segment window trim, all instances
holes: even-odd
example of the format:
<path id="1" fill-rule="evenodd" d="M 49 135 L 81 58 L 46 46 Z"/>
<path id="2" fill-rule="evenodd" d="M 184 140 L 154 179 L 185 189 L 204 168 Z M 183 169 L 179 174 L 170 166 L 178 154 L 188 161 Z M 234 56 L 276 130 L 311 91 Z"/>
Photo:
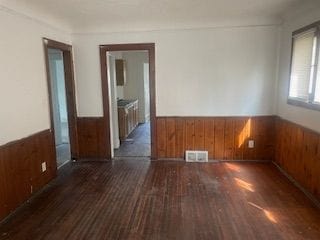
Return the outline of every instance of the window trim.
<path id="1" fill-rule="evenodd" d="M 311 102 L 309 102 L 304 101 L 300 100 L 296 99 L 298 98 L 288 97 L 287 102 L 287 104 L 294 105 L 294 106 L 303 107 L 308 109 L 320 111 L 320 104 Z"/>
<path id="2" fill-rule="evenodd" d="M 320 63 L 319 59 L 320 53 L 320 21 L 318 21 L 311 24 L 301 28 L 297 30 L 292 33 L 291 52 L 290 62 L 289 75 L 288 93 L 287 98 L 287 104 L 294 105 L 294 106 L 303 107 L 308 109 L 320 111 L 320 103 L 314 102 L 315 96 L 315 92 L 318 68 L 319 67 L 320 69 Z M 314 70 L 312 88 L 312 94 L 309 98 L 314 100 L 312 101 L 306 101 L 303 99 L 294 97 L 290 97 L 291 76 L 292 70 L 293 51 L 294 43 L 294 39 L 296 36 L 308 31 L 313 28 L 317 29 L 316 30 L 317 45 L 316 46 L 316 54 L 315 58 L 316 60 L 315 65 L 317 66 Z"/>

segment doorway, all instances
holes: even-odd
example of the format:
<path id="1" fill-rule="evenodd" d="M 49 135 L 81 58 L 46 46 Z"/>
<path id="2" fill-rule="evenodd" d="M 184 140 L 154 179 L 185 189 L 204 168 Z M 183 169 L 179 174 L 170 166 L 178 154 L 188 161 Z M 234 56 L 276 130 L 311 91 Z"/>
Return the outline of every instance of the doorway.
<path id="1" fill-rule="evenodd" d="M 70 144 L 69 131 L 67 111 L 66 99 L 65 82 L 64 73 L 63 52 L 57 49 L 49 48 L 48 50 L 49 66 L 51 90 L 51 98 L 53 109 L 53 117 L 54 129 L 55 143 L 57 164 L 58 168 L 62 166 L 66 163 L 71 160 Z"/>
<path id="2" fill-rule="evenodd" d="M 119 157 L 149 157 L 156 160 L 156 116 L 155 93 L 155 44 L 127 44 L 105 45 L 100 46 L 101 78 L 102 82 L 103 104 L 104 116 L 107 127 L 107 133 L 108 137 L 107 142 L 108 158 Z M 125 75 L 130 72 L 122 69 L 130 66 L 125 66 L 129 63 L 128 58 L 135 58 L 137 54 L 142 56 L 144 55 L 146 60 L 141 63 L 139 67 L 141 85 L 135 90 L 139 90 L 144 97 L 143 101 L 139 100 L 140 97 L 124 93 L 129 91 L 124 88 L 129 88 L 129 84 L 118 83 L 123 80 L 117 79 L 117 75 Z M 121 129 L 120 122 L 125 122 L 126 128 L 124 138 Z M 127 118 L 129 118 L 129 122 L 122 120 L 121 111 L 124 111 Z M 123 110 L 123 106 L 131 108 Z M 140 105 L 140 110 L 144 109 L 148 112 L 138 110 Z M 132 62 L 131 65 L 137 64 L 137 62 Z M 117 68 L 117 64 L 123 66 Z M 133 78 L 126 76 L 128 80 Z M 125 147 L 121 150 L 121 145 Z M 120 145 L 119 149 L 117 150 L 118 145 Z"/>
<path id="3" fill-rule="evenodd" d="M 51 40 L 43 39 L 44 44 L 46 65 L 48 86 L 50 110 L 51 130 L 53 134 L 53 138 L 55 145 L 55 149 L 57 164 L 58 169 L 71 160 L 77 159 L 78 152 L 77 143 L 76 111 L 75 100 L 74 81 L 72 57 L 72 47 L 69 45 Z"/>
<path id="4" fill-rule="evenodd" d="M 149 58 L 148 51 L 144 50 L 138 51 L 108 51 L 106 56 L 108 65 L 107 71 L 110 84 L 110 105 L 112 109 L 110 113 L 112 123 L 110 124 L 111 134 L 111 153 L 114 158 L 135 157 L 151 157 L 150 120 L 149 66 Z"/>

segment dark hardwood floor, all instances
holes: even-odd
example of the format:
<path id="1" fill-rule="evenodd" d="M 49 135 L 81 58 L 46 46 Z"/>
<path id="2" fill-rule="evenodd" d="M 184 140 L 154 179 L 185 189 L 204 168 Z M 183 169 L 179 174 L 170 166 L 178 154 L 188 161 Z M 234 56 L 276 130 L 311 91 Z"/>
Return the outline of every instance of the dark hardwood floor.
<path id="1" fill-rule="evenodd" d="M 47 188 L 0 227 L 0 239 L 112 239 L 246 239 L 286 239 L 320 239 L 320 211 L 270 163 L 214 163 L 196 164 L 174 161 L 162 161 L 154 162 L 146 161 L 118 160 L 113 162 L 91 162 L 69 163 L 62 167 L 58 178 L 51 183 Z"/>

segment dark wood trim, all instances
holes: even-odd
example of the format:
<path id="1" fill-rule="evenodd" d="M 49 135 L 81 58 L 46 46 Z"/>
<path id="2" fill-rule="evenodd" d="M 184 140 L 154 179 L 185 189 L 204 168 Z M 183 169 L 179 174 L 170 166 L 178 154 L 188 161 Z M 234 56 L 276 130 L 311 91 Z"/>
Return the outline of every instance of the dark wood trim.
<path id="1" fill-rule="evenodd" d="M 79 156 L 78 144 L 77 123 L 77 117 L 76 102 L 75 91 L 74 72 L 73 59 L 72 46 L 64 43 L 59 42 L 45 38 L 43 38 L 45 57 L 46 68 L 47 74 L 47 78 L 49 98 L 50 108 L 50 130 L 54 133 L 53 111 L 52 100 L 51 86 L 49 65 L 48 48 L 61 50 L 63 53 L 63 57 L 65 76 L 66 99 L 67 105 L 68 118 L 69 132 L 71 152 L 72 159 L 77 159 Z"/>
<path id="2" fill-rule="evenodd" d="M 107 66 L 106 55 L 108 51 L 123 51 L 140 50 L 144 50 L 148 51 L 149 57 L 149 74 L 150 96 L 150 112 L 151 134 L 151 158 L 156 160 L 157 156 L 157 143 L 156 128 L 157 130 L 156 121 L 156 101 L 155 66 L 155 43 L 140 43 L 138 44 L 118 44 L 104 45 L 100 45 L 100 52 L 101 74 L 103 102 L 103 108 L 105 123 L 108 127 L 106 132 L 107 142 L 107 158 L 111 158 L 110 128 L 110 124 L 109 107 L 110 106 L 109 99 L 109 88 L 107 72 Z"/>
<path id="3" fill-rule="evenodd" d="M 312 110 L 320 111 L 320 104 L 306 102 L 304 101 L 291 98 L 288 98 L 287 101 L 288 104 L 295 106 L 306 108 Z"/>
<path id="4" fill-rule="evenodd" d="M 304 32 L 310 30 L 308 29 L 316 28 L 320 26 L 320 21 L 316 21 L 318 22 L 315 22 L 299 29 L 294 31 L 292 34 L 293 37 Z"/>
<path id="5" fill-rule="evenodd" d="M 111 136 L 110 129 L 110 120 L 109 105 L 110 107 L 109 98 L 109 86 L 107 72 L 107 58 L 106 54 L 107 50 L 105 50 L 100 47 L 100 55 L 101 75 L 101 85 L 102 89 L 103 105 L 103 116 L 105 125 L 107 126 L 104 134 L 105 136 L 106 141 L 105 142 L 107 143 L 105 147 L 106 147 L 106 154 L 104 157 L 108 158 L 106 159 L 111 159 Z"/>

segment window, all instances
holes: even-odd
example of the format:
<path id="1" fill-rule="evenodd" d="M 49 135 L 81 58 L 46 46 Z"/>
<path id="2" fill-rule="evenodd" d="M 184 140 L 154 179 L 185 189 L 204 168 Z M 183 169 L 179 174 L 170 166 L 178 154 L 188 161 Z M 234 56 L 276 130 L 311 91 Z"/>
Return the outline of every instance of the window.
<path id="1" fill-rule="evenodd" d="M 320 21 L 319 23 L 315 23 L 301 30 L 299 30 L 293 33 L 292 42 L 292 53 L 291 66 L 290 83 L 288 103 L 309 108 L 320 110 L 320 56 L 319 52 L 320 44 Z"/>

